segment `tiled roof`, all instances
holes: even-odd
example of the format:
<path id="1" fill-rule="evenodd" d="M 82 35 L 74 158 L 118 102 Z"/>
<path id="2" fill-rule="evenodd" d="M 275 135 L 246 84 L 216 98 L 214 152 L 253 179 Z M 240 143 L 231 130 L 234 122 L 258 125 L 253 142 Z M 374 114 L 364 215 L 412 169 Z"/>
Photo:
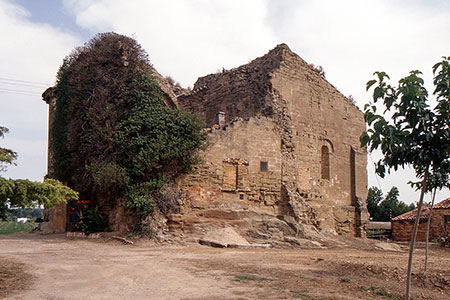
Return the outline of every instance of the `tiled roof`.
<path id="1" fill-rule="evenodd" d="M 444 209 L 450 208 L 450 198 L 448 198 L 434 205 L 433 208 Z"/>
<path id="2" fill-rule="evenodd" d="M 393 221 L 415 221 L 417 213 L 417 209 L 413 210 L 396 217 L 391 220 Z M 446 209 L 450 208 L 450 198 L 448 198 L 438 203 L 433 206 L 433 209 Z M 421 221 L 429 219 L 428 218 L 428 217 L 430 209 L 428 206 L 423 206 L 422 209 L 420 219 Z"/>
<path id="3" fill-rule="evenodd" d="M 413 210 L 408 212 L 407 212 L 392 219 L 392 221 L 415 221 L 417 214 L 417 208 Z M 421 212 L 420 219 L 421 221 L 426 220 L 428 219 L 429 213 L 430 210 L 428 206 L 423 206 Z"/>

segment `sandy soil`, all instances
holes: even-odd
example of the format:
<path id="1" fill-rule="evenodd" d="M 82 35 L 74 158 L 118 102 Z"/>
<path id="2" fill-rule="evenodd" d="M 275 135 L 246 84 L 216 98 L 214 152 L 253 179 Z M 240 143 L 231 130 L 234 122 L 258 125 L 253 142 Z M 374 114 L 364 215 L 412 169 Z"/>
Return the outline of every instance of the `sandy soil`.
<path id="1" fill-rule="evenodd" d="M 92 240 L 80 239 L 70 240 L 61 235 L 44 236 L 35 234 L 0 235 L 0 298 L 21 300 L 130 299 L 296 299 L 318 300 L 327 299 L 402 299 L 405 283 L 407 252 L 382 250 L 375 247 L 375 242 L 355 239 L 343 246 L 321 249 L 219 249 L 193 244 L 186 246 L 159 246 L 143 239 L 132 245 L 126 245 L 112 239 Z M 416 249 L 413 284 L 413 299 L 450 299 L 450 249 L 435 246 L 431 249 L 429 271 L 425 276 L 422 272 L 424 249 Z"/>

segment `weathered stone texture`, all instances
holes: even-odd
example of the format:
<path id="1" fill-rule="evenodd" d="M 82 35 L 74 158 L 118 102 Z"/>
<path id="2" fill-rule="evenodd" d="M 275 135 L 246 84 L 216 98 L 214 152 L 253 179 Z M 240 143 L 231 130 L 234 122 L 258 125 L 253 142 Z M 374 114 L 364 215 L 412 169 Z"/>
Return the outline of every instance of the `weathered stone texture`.
<path id="1" fill-rule="evenodd" d="M 279 45 L 265 56 L 258 58 L 244 66 L 200 78 L 195 85 L 192 94 L 179 97 L 178 104 L 182 107 L 194 111 L 212 127 L 209 137 L 210 148 L 203 153 L 205 164 L 200 172 L 187 176 L 180 181 L 180 187 L 186 190 L 191 202 L 208 200 L 208 205 L 201 205 L 202 209 L 217 207 L 224 209 L 242 209 L 279 217 L 292 216 L 297 224 L 311 225 L 324 232 L 364 236 L 368 217 L 365 201 L 367 194 L 366 151 L 360 148 L 359 137 L 365 126 L 362 112 L 285 45 Z M 227 120 L 226 127 L 215 125 L 218 112 L 224 112 Z M 212 191 L 207 199 L 193 195 L 190 191 L 198 189 Z M 240 158 L 248 162 L 248 166 L 229 162 Z M 267 162 L 268 171 L 262 171 Z"/>
<path id="2" fill-rule="evenodd" d="M 208 208 L 217 207 L 237 207 L 249 209 L 263 210 L 272 213 L 277 213 L 280 207 L 281 195 L 281 166 L 280 141 L 275 131 L 273 123 L 265 118 L 252 118 L 246 121 L 240 121 L 232 124 L 225 129 L 214 130 L 209 134 L 208 139 L 210 146 L 202 155 L 205 163 L 199 166 L 193 174 L 186 175 L 180 182 L 181 189 L 185 190 L 194 206 L 197 201 L 208 202 Z M 260 162 L 266 162 L 268 166 L 268 171 L 260 171 Z"/>
<path id="3" fill-rule="evenodd" d="M 50 87 L 43 93 L 42 98 L 49 106 L 48 126 L 49 130 L 48 137 L 48 143 L 47 172 L 47 176 L 52 177 L 54 172 L 54 157 L 52 149 L 53 149 L 53 141 L 51 131 L 56 111 L 56 104 L 57 98 L 55 93 L 56 91 L 55 87 Z"/>
<path id="4" fill-rule="evenodd" d="M 60 203 L 51 208 L 46 208 L 44 211 L 44 221 L 41 226 L 41 231 L 44 233 L 62 233 L 67 231 L 67 221 L 68 217 L 67 212 L 67 203 Z"/>
<path id="5" fill-rule="evenodd" d="M 359 137 L 365 126 L 362 112 L 283 43 L 247 65 L 199 78 L 191 92 L 178 89 L 155 71 L 155 77 L 162 87 L 167 105 L 190 110 L 204 120 L 209 128 L 208 149 L 201 153 L 204 163 L 196 166 L 194 172 L 179 179 L 177 185 L 184 196 L 180 214 L 169 215 L 167 225 L 172 232 L 191 232 L 202 233 L 206 227 L 235 225 L 251 242 L 283 240 L 287 237 L 304 238 L 321 231 L 355 236 L 364 236 L 368 217 L 365 201 L 367 192 L 366 151 L 360 148 Z M 111 211 L 111 216 L 120 215 Z"/>

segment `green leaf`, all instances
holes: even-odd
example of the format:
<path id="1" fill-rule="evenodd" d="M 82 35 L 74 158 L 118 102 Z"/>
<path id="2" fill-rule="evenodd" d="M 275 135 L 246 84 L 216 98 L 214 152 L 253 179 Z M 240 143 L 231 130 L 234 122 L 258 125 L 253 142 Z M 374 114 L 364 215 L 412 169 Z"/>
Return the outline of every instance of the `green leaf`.
<path id="1" fill-rule="evenodd" d="M 371 80 L 367 82 L 366 87 L 366 91 L 368 91 L 371 87 L 373 85 L 378 81 L 375 80 Z"/>
<path id="2" fill-rule="evenodd" d="M 365 147 L 369 142 L 370 141 L 370 137 L 367 132 L 368 131 L 365 131 L 361 134 L 360 139 L 361 147 Z"/>
<path id="3" fill-rule="evenodd" d="M 374 90 L 373 94 L 373 98 L 374 102 L 377 102 L 378 99 L 383 98 L 385 94 L 385 90 L 384 89 L 380 87 L 376 87 Z"/>

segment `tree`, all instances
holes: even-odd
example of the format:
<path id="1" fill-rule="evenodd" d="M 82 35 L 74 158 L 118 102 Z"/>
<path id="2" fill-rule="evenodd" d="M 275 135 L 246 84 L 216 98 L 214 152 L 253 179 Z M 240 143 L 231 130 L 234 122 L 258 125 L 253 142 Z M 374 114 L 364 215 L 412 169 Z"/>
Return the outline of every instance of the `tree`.
<path id="1" fill-rule="evenodd" d="M 47 207 L 50 207 L 58 203 L 65 202 L 72 199 L 78 199 L 78 193 L 65 186 L 59 181 L 52 179 L 46 179 L 43 183 L 30 181 L 25 179 L 8 180 L 0 176 L 0 220 L 6 220 L 9 207 L 33 207 L 37 205 L 43 205 Z M 17 157 L 17 153 L 8 149 L 0 148 L 0 171 L 5 171 L 8 164 L 14 164 L 14 161 Z M 9 130 L 5 127 L 0 127 L 0 133 L 2 137 Z"/>
<path id="2" fill-rule="evenodd" d="M 0 172 L 5 171 L 6 171 L 8 165 L 15 165 L 15 161 L 17 158 L 17 153 L 9 149 L 4 148 L 0 147 Z M 0 126 L 0 137 L 3 138 L 5 134 L 9 132 L 9 129 L 5 127 Z"/>
<path id="3" fill-rule="evenodd" d="M 367 203 L 367 208 L 372 220 L 376 221 L 380 221 L 379 214 L 379 204 L 383 199 L 383 194 L 381 190 L 379 188 L 375 187 L 370 187 L 368 191 L 368 195 L 366 203 Z"/>
<path id="4" fill-rule="evenodd" d="M 81 194 L 83 199 L 89 199 L 94 206 L 110 207 L 123 202 L 133 215 L 143 219 L 152 211 L 155 205 L 155 199 L 162 199 L 161 190 L 166 183 L 181 174 L 190 171 L 191 167 L 197 161 L 196 150 L 206 141 L 202 122 L 190 113 L 167 107 L 164 102 L 163 93 L 153 77 L 153 73 L 147 54 L 134 39 L 113 33 L 105 33 L 97 35 L 82 47 L 75 49 L 64 61 L 58 72 L 56 90 L 56 112 L 51 132 L 55 164 L 55 172 L 51 176 L 67 183 Z"/>
<path id="5" fill-rule="evenodd" d="M 56 180 L 48 178 L 43 183 L 30 181 L 25 179 L 8 180 L 0 177 L 0 219 L 6 220 L 9 207 L 19 207 L 23 208 L 28 207 L 34 207 L 37 205 L 43 205 L 48 208 L 60 203 L 78 199 L 78 193 Z"/>
<path id="6" fill-rule="evenodd" d="M 393 218 L 411 210 L 415 209 L 415 205 L 413 204 L 408 205 L 403 202 L 398 200 L 399 194 L 398 188 L 394 186 L 386 195 L 383 200 L 383 195 L 381 190 L 376 187 L 369 188 L 367 203 L 368 210 L 371 216 L 372 220 L 377 221 L 389 221 Z"/>
<path id="7" fill-rule="evenodd" d="M 390 77 L 384 72 L 375 72 L 377 80 L 370 80 L 367 84 L 368 91 L 375 83 L 379 84 L 373 89 L 373 101 L 382 100 L 386 112 L 392 114 L 392 121 L 387 121 L 384 115 L 376 114 L 376 106 L 372 104 L 366 104 L 364 113 L 369 129 L 362 134 L 360 139 L 362 146 L 367 146 L 370 151 L 380 148 L 384 156 L 376 165 L 376 172 L 383 178 L 386 170 L 397 169 L 408 165 L 412 167 L 421 181 L 413 184 L 421 189 L 416 220 L 410 245 L 406 291 L 406 299 L 410 298 L 410 284 L 413 253 L 419 218 L 423 202 L 424 193 L 428 191 L 427 186 L 434 177 L 448 173 L 450 169 L 450 109 L 450 72 L 449 63 L 450 57 L 444 57 L 442 61 L 433 67 L 435 89 L 434 93 L 437 99 L 437 106 L 432 110 L 427 103 L 428 95 L 419 71 L 412 71 L 409 76 L 400 79 L 398 87 L 392 86 L 385 81 Z"/>

